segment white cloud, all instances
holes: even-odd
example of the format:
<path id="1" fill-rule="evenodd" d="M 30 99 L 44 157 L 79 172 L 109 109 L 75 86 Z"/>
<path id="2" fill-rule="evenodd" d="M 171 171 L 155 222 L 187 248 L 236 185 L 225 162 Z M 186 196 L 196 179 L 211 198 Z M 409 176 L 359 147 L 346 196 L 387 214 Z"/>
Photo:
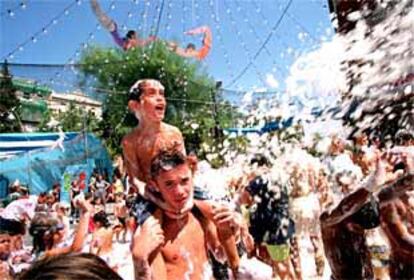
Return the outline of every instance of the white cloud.
<path id="1" fill-rule="evenodd" d="M 267 86 L 269 86 L 271 88 L 277 88 L 279 87 L 279 83 L 273 75 L 274 74 L 269 73 L 267 74 L 266 75 L 266 82 Z"/>

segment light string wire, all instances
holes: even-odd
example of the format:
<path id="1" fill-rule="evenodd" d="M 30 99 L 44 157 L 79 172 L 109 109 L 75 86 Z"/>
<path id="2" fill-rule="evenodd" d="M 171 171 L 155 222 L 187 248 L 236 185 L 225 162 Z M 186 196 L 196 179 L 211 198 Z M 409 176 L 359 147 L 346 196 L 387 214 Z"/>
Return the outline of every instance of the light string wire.
<path id="1" fill-rule="evenodd" d="M 272 29 L 263 43 L 256 52 L 254 56 L 253 55 L 253 60 L 248 63 L 240 72 L 227 86 L 230 87 L 236 83 L 247 71 L 253 64 L 254 59 L 255 61 L 257 58 L 263 50 L 266 45 L 275 33 L 286 14 L 289 8 L 293 1 L 294 0 L 289 0 L 289 1 L 282 13 L 276 22 Z"/>
<path id="2" fill-rule="evenodd" d="M 8 58 L 13 59 L 16 52 L 23 50 L 24 47 L 31 42 L 37 42 L 37 38 L 40 34 L 44 33 L 43 34 L 47 33 L 48 28 L 53 25 L 57 23 L 60 18 L 68 14 L 71 9 L 75 6 L 79 5 L 79 0 L 75 0 L 70 4 L 65 7 L 62 11 L 55 16 L 45 25 L 40 29 L 34 33 L 27 39 L 20 43 L 6 55 L 3 56 L 1 60 L 4 60 Z"/>
<path id="3" fill-rule="evenodd" d="M 258 77 L 264 86 L 266 84 L 264 76 L 264 75 L 258 68 L 254 62 L 251 54 L 247 47 L 247 45 L 242 36 L 240 30 L 237 28 L 235 20 L 233 16 L 232 10 L 225 0 L 223 1 L 226 11 L 226 12 L 229 16 L 231 23 L 232 28 L 233 27 L 234 32 L 235 32 L 237 37 L 241 43 L 242 48 L 249 61 L 252 62 L 251 67 L 252 65 Z"/>

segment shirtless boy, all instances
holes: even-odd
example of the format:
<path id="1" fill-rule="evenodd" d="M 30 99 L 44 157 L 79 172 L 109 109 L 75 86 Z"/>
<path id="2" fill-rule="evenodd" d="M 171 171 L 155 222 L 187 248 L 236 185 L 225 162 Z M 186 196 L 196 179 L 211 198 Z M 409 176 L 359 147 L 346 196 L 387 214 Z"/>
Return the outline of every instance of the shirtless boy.
<path id="1" fill-rule="evenodd" d="M 197 207 L 193 207 L 178 218 L 167 211 L 162 210 L 155 214 L 158 219 L 151 217 L 136 231 L 133 242 L 132 251 L 135 267 L 135 279 L 182 279 L 212 279 L 207 256 L 207 239 L 203 228 L 201 214 Z M 183 154 L 173 150 L 162 152 L 154 158 L 151 168 L 152 184 L 160 192 L 162 197 L 169 206 L 178 213 L 188 204 L 193 205 L 193 175 L 187 159 Z"/>
<path id="2" fill-rule="evenodd" d="M 130 179 L 131 184 L 138 188 L 140 195 L 153 202 L 159 207 L 178 218 L 193 206 L 190 202 L 178 210 L 170 206 L 162 197 L 158 191 L 154 190 L 151 183 L 152 179 L 150 172 L 150 168 L 152 160 L 160 151 L 171 150 L 177 151 L 185 155 L 184 141 L 181 133 L 178 128 L 167 124 L 162 121 L 164 117 L 166 106 L 166 102 L 164 94 L 164 88 L 160 82 L 156 80 L 146 79 L 137 82 L 132 86 L 128 104 L 129 109 L 134 113 L 140 123 L 132 132 L 125 136 L 122 142 L 126 168 Z M 230 233 L 234 227 L 234 223 L 228 223 L 219 225 L 217 217 L 222 217 L 228 211 L 222 207 L 216 207 L 206 201 L 196 200 L 195 203 L 206 219 L 204 219 L 204 227 L 208 229 L 206 233 L 210 242 L 211 247 L 216 250 L 220 242 L 224 244 L 224 248 L 229 260 L 230 265 L 234 270 L 238 265 L 239 260 L 234 238 Z M 139 198 L 135 206 L 136 211 L 135 215 L 138 219 L 138 224 L 142 224 L 154 211 L 156 207 L 152 204 L 146 202 Z M 220 227 L 215 228 L 212 222 Z"/>

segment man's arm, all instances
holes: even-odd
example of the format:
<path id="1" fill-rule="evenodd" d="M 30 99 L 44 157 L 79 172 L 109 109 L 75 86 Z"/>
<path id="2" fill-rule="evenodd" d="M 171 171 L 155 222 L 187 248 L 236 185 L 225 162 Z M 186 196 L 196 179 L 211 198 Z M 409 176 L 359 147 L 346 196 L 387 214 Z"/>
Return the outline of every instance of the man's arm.
<path id="1" fill-rule="evenodd" d="M 398 244 L 399 248 L 403 248 L 412 252 L 414 249 L 414 236 L 408 232 L 406 227 L 401 220 L 398 214 L 398 212 L 394 203 L 391 203 L 381 207 L 381 218 L 383 226 L 389 234 L 388 235 L 394 242 Z"/>
<path id="2" fill-rule="evenodd" d="M 358 211 L 367 201 L 371 194 L 366 188 L 362 187 L 350 194 L 343 199 L 342 200 L 337 207 L 330 211 L 326 211 L 321 214 L 320 218 L 321 226 L 326 227 L 332 226 L 340 223 Z"/>
<path id="3" fill-rule="evenodd" d="M 414 188 L 414 175 L 408 174 L 410 175 L 406 175 L 399 179 L 394 183 L 387 187 L 379 191 L 378 196 L 380 204 L 380 205 L 384 205 L 399 197 L 409 190 L 413 190 Z"/>

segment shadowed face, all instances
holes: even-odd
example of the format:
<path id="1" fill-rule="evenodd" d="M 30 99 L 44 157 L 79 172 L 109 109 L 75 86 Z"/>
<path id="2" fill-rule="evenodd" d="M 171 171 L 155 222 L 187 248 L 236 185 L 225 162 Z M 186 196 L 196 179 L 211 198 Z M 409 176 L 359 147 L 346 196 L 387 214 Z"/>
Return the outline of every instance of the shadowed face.
<path id="1" fill-rule="evenodd" d="M 155 180 L 156 185 L 166 203 L 174 209 L 180 211 L 192 197 L 193 187 L 192 174 L 188 164 L 181 164 L 167 171 L 165 170 L 161 171 L 157 176 Z"/>

